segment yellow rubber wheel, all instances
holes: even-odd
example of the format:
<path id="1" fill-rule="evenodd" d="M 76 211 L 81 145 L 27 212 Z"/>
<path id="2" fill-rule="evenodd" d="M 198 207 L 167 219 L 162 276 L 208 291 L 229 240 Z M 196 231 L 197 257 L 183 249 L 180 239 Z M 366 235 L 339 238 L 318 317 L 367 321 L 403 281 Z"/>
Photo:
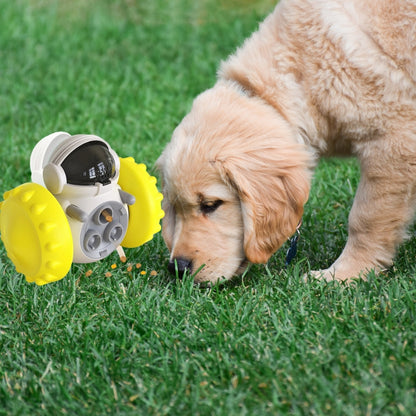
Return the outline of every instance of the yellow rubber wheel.
<path id="1" fill-rule="evenodd" d="M 42 285 L 59 280 L 67 274 L 71 266 L 73 258 L 73 244 L 71 230 L 63 209 L 53 195 L 41 185 L 33 183 L 26 183 L 5 193 L 0 208 L 0 226 L 1 238 L 5 246 L 8 256 L 14 264 L 18 272 L 24 274 L 27 281 Z"/>
<path id="2" fill-rule="evenodd" d="M 149 175 L 144 164 L 137 164 L 131 156 L 127 158 L 120 158 L 120 174 L 118 183 L 122 190 L 134 196 L 136 200 L 133 205 L 129 206 L 129 220 L 127 232 L 121 246 L 129 248 L 137 247 L 152 239 L 154 235 L 161 230 L 160 221 L 164 214 L 161 204 L 163 197 L 156 187 L 156 178 Z"/>

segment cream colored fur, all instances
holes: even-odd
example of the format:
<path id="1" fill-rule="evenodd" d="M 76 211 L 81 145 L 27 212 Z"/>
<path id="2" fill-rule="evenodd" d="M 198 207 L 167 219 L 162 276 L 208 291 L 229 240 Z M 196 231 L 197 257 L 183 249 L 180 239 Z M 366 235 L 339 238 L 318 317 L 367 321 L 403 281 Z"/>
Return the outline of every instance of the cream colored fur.
<path id="1" fill-rule="evenodd" d="M 273 12 L 235 54 L 222 63 L 216 85 L 196 98 L 190 112 L 178 126 L 158 162 L 162 174 L 165 216 L 163 223 L 163 235 L 173 260 L 179 258 L 189 259 L 193 272 L 202 267 L 195 277 L 196 282 L 227 279 L 244 270 L 247 262 L 264 263 L 294 232 L 301 218 L 309 193 L 312 170 L 320 156 L 353 155 L 360 160 L 361 178 L 349 219 L 349 236 L 344 251 L 330 268 L 316 273 L 326 279 L 350 280 L 372 270 L 379 271 L 391 265 L 397 247 L 403 239 L 416 207 L 416 2 L 411 0 L 282 0 Z M 222 201 L 214 211 L 206 209 L 216 201 Z"/>

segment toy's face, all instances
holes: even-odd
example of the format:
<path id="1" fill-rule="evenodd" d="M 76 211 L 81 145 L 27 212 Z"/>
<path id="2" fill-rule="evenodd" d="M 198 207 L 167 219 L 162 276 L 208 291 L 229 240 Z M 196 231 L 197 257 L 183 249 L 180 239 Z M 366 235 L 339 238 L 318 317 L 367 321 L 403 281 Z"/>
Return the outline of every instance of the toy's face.
<path id="1" fill-rule="evenodd" d="M 73 185 L 95 185 L 97 182 L 107 186 L 116 175 L 116 165 L 113 157 L 106 146 L 102 142 L 93 141 L 80 146 L 70 153 L 64 160 L 61 165 L 66 175 L 67 183 Z"/>

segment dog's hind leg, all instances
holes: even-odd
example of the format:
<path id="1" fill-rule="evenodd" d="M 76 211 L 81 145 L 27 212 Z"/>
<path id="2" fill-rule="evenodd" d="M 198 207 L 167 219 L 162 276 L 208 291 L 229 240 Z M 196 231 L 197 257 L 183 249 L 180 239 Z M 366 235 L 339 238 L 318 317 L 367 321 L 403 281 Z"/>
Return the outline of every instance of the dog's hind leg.
<path id="1" fill-rule="evenodd" d="M 416 202 L 416 134 L 411 138 L 400 138 L 400 142 L 385 139 L 378 142 L 366 143 L 366 148 L 361 155 L 361 178 L 349 217 L 349 233 L 347 243 L 341 255 L 329 269 L 311 273 L 316 277 L 328 280 L 350 280 L 358 277 L 365 278 L 366 274 L 372 270 L 378 272 L 389 267 L 392 263 L 397 246 L 402 242 L 406 235 L 406 228 L 413 219 Z"/>

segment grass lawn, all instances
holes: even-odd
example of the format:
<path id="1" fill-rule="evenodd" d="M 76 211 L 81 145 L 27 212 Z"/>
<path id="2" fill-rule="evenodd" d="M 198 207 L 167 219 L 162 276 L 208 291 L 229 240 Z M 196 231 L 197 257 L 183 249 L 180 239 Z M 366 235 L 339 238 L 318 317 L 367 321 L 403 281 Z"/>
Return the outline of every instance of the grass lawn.
<path id="1" fill-rule="evenodd" d="M 102 261 L 88 265 L 75 264 L 64 280 L 41 287 L 24 282 L 0 246 L 0 415 L 385 415 L 416 415 L 416 243 L 413 237 L 401 247 L 395 265 L 386 274 L 349 287 L 331 283 L 302 283 L 301 275 L 309 270 L 327 266 L 338 256 L 346 240 L 347 218 L 360 173 L 355 160 L 327 160 L 319 165 L 306 209 L 297 258 L 287 269 L 284 265 L 285 247 L 266 266 L 253 266 L 245 276 L 218 288 L 198 288 L 188 279 L 177 281 L 166 273 L 167 251 L 160 235 L 138 249 L 127 250 L 129 265 L 120 263 L 115 254 Z M 120 156 L 130 156 L 152 167 L 175 126 L 186 113 L 194 96 L 214 83 L 217 64 L 235 49 L 273 7 L 272 1 L 202 0 L 143 1 L 137 0 L 0 0 L 0 193 L 30 180 L 29 155 L 36 142 L 51 132 L 94 133 L 109 141 Z"/>

